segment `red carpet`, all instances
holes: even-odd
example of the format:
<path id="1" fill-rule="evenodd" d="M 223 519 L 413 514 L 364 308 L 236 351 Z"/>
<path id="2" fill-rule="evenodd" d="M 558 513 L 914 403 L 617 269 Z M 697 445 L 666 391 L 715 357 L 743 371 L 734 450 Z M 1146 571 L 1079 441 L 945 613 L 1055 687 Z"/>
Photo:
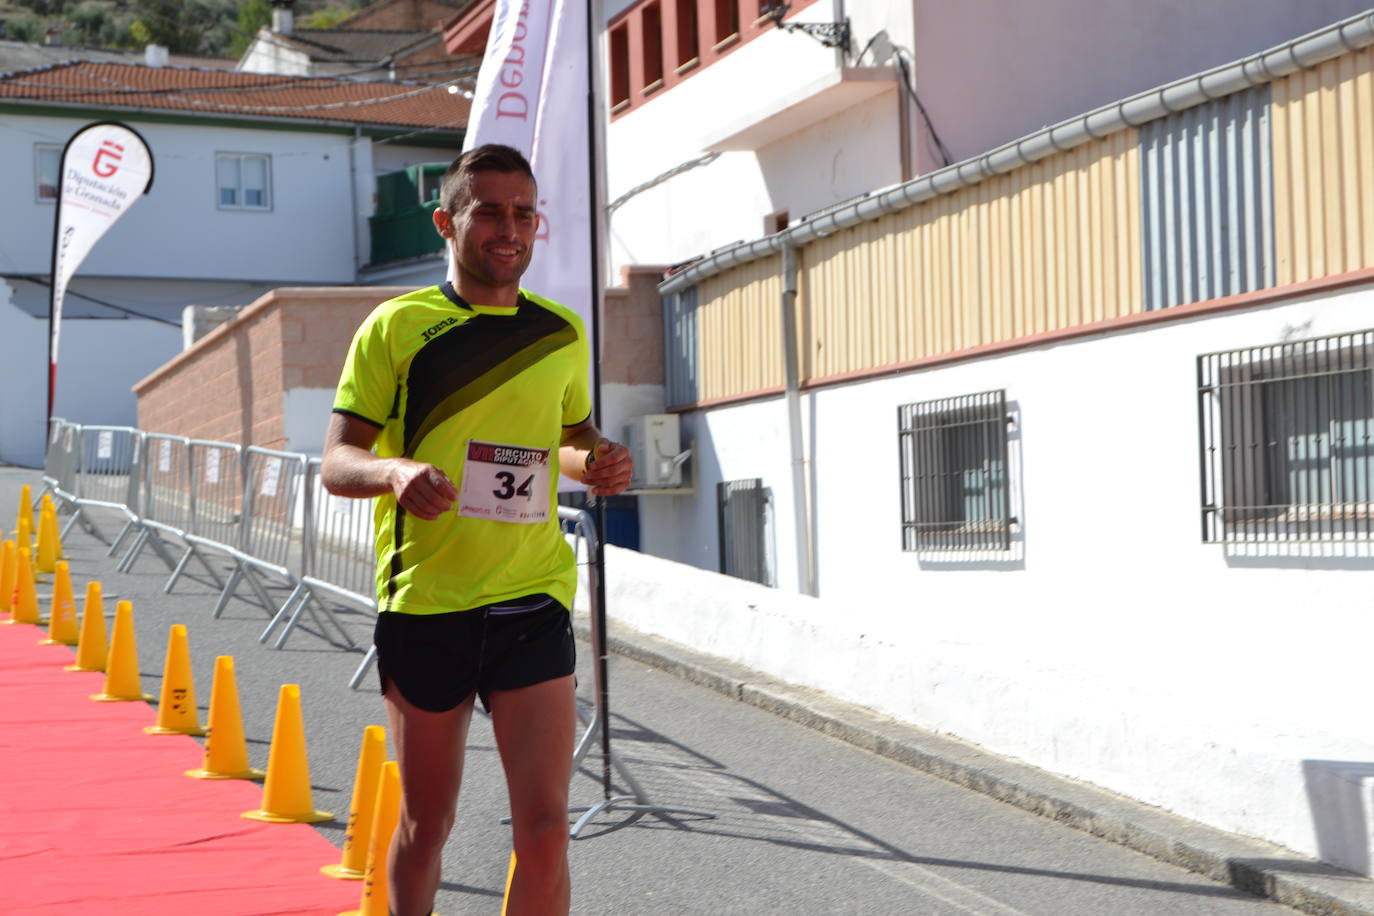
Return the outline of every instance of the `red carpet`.
<path id="1" fill-rule="evenodd" d="M 362 885 L 321 876 L 319 866 L 339 861 L 340 851 L 306 824 L 273 825 L 244 820 L 239 813 L 261 807 L 261 782 L 195 780 L 182 774 L 202 764 L 203 746 L 187 736 L 147 736 L 140 729 L 155 722 L 154 708 L 143 702 L 96 703 L 88 698 L 103 687 L 103 675 L 63 671 L 73 660 L 72 649 L 35 644 L 47 634 L 43 627 L 0 625 L 0 912 L 7 916 L 99 914 L 238 916 L 339 913 L 358 908 Z"/>

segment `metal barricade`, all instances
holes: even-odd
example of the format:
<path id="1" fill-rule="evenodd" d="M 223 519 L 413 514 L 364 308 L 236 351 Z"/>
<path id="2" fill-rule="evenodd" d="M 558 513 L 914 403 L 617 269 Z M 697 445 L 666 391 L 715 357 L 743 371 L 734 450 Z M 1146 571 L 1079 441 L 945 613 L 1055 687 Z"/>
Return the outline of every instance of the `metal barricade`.
<path id="1" fill-rule="evenodd" d="M 274 575 L 293 587 L 298 583 L 302 562 L 302 519 L 297 513 L 303 506 L 299 496 L 304 485 L 307 459 L 305 455 L 250 446 L 243 452 L 244 484 L 238 542 L 230 552 L 236 566 L 224 586 L 214 609 L 217 618 L 240 585 L 245 581 L 269 615 L 276 613 L 278 605 L 267 592 L 263 579 Z"/>
<path id="2" fill-rule="evenodd" d="M 189 439 L 172 435 L 144 433 L 140 457 L 142 467 L 139 507 L 134 524 L 138 532 L 129 550 L 116 568 L 127 573 L 145 545 L 151 545 L 170 570 L 175 571 L 179 564 L 168 549 L 163 535 L 169 534 L 183 540 L 191 517 L 191 478 L 189 460 Z"/>
<path id="3" fill-rule="evenodd" d="M 79 520 L 86 531 L 104 541 L 86 509 L 93 507 L 112 509 L 125 515 L 125 523 L 118 536 L 111 543 L 111 556 L 134 525 L 137 518 L 140 487 L 139 457 L 142 434 L 137 428 L 122 426 L 83 426 L 76 437 L 77 445 L 72 458 L 74 462 L 74 512 L 63 533 Z"/>
<path id="4" fill-rule="evenodd" d="M 44 459 L 43 492 L 52 493 L 56 498 L 61 509 L 74 500 L 76 493 L 76 459 L 80 426 L 59 418 L 50 418 L 48 439 Z M 41 500 L 42 494 L 37 495 L 36 502 Z"/>
<path id="5" fill-rule="evenodd" d="M 182 535 L 186 549 L 164 588 L 169 593 L 191 557 L 195 557 L 209 574 L 217 587 L 224 587 L 219 574 L 203 553 L 202 548 L 230 554 L 240 540 L 243 488 L 241 447 L 227 443 L 202 440 L 190 440 L 188 445 L 190 482 L 190 519 Z"/>
<path id="6" fill-rule="evenodd" d="M 374 500 L 334 496 L 325 490 L 320 480 L 321 460 L 317 458 L 308 461 L 305 487 L 306 503 L 304 533 L 303 574 L 292 593 L 260 636 L 258 641 L 266 643 L 278 626 L 284 625 L 274 644 L 277 649 L 282 647 L 304 613 L 309 612 L 322 634 L 328 619 L 351 648 L 353 640 L 334 616 L 333 608 L 321 598 L 321 593 L 331 600 L 375 613 L 375 554 L 373 520 Z"/>

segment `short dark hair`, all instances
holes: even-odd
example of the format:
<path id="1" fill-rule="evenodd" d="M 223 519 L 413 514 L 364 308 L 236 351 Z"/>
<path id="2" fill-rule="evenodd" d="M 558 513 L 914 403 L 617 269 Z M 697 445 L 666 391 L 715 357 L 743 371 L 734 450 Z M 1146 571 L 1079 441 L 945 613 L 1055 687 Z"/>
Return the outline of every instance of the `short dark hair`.
<path id="1" fill-rule="evenodd" d="M 528 161 L 521 152 L 510 146 L 499 144 L 486 144 L 474 148 L 458 156 L 447 169 L 441 183 L 439 195 L 440 207 L 452 215 L 465 203 L 471 176 L 477 172 L 488 171 L 523 174 L 535 183 L 535 177 Z"/>

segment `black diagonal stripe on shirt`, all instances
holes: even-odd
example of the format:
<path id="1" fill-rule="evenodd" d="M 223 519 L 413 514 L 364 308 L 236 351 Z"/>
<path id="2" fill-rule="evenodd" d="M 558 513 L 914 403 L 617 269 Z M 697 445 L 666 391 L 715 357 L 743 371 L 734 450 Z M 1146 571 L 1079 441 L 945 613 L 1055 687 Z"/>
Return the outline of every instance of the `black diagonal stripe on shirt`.
<path id="1" fill-rule="evenodd" d="M 412 360 L 407 379 L 408 395 L 404 423 L 404 455 L 413 456 L 426 435 L 445 420 L 477 401 L 542 358 L 576 341 L 576 330 L 561 316 L 521 298 L 517 314 L 504 316 L 480 314 L 428 341 Z"/>

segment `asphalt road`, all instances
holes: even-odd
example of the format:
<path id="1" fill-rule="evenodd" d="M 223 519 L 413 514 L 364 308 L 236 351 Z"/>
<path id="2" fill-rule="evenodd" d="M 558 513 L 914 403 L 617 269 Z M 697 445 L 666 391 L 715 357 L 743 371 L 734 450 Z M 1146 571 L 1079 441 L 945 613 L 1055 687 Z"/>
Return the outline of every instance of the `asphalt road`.
<path id="1" fill-rule="evenodd" d="M 611 656 L 612 746 L 654 803 L 714 812 L 715 817 L 639 815 L 614 809 L 598 816 L 571 845 L 574 912 L 584 914 L 995 914 L 1001 916 L 1256 914 L 1292 911 L 926 775 L 625 658 Z M 101 580 L 111 616 L 117 599 L 133 601 L 144 692 L 158 695 L 169 625 L 187 626 L 197 699 L 205 722 L 216 655 L 233 655 L 252 765 L 265 768 L 280 684 L 300 684 L 315 807 L 335 812 L 337 819 L 316 829 L 341 847 L 363 726 L 386 722 L 373 673 L 356 692 L 346 685 L 362 653 L 340 649 L 309 629 L 298 630 L 280 651 L 256 641 L 269 616 L 257 605 L 234 599 L 218 620 L 211 613 L 217 592 L 204 575 L 182 579 L 170 595 L 162 591 L 169 571 L 151 550 L 143 553 L 129 574 L 118 573 L 102 542 L 76 528 L 65 543 L 79 601 L 90 578 Z M 481 713 L 474 717 L 457 829 L 446 846 L 438 914 L 499 913 L 509 853 L 509 830 L 497 821 L 506 811 L 505 792 L 489 723 Z M 0 524 L 8 526 L 23 483 L 38 485 L 38 471 L 4 467 L 0 472 Z M 602 799 L 600 751 L 593 751 L 573 779 L 572 802 L 592 805 Z M 338 617 L 361 646 L 370 641 L 370 617 L 351 611 Z M 590 702 L 593 694 L 590 651 L 579 644 L 579 695 Z M 107 538 L 119 530 L 112 515 L 94 516 Z"/>

